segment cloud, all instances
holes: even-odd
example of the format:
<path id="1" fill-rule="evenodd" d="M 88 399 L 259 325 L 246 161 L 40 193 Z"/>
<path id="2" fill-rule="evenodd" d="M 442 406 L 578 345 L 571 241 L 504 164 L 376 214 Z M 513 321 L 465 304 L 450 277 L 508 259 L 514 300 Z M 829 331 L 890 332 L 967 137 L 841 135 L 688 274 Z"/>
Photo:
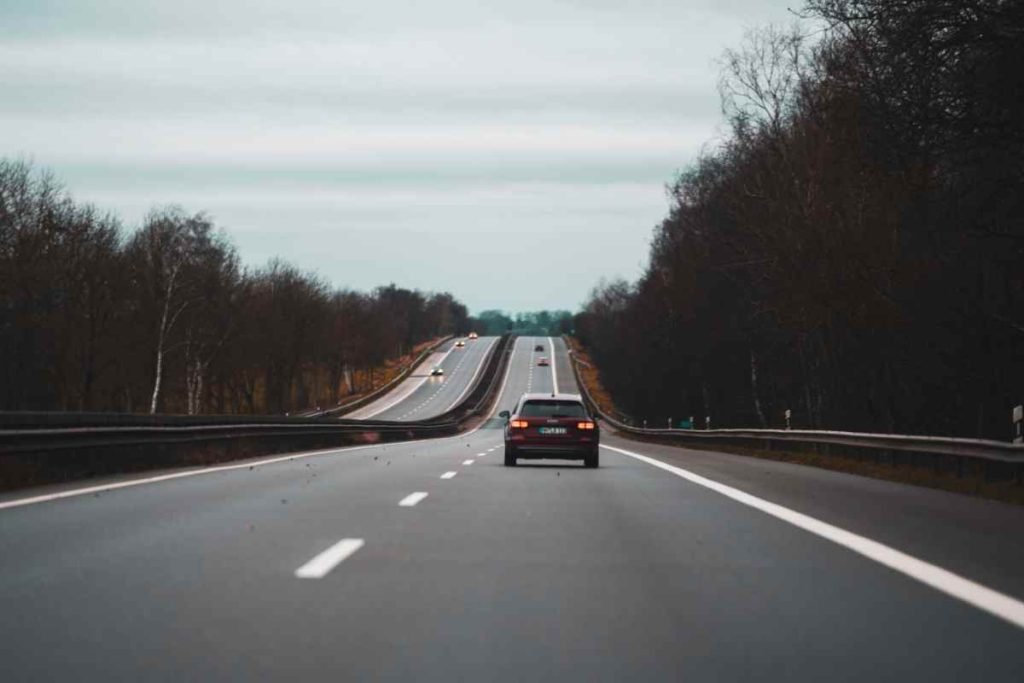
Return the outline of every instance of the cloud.
<path id="1" fill-rule="evenodd" d="M 454 0 L 436 3 L 237 0 L 114 1 L 7 0 L 0 12 L 0 153 L 30 156 L 65 178 L 74 194 L 137 221 L 151 204 L 180 203 L 190 210 L 208 210 L 234 234 L 244 259 L 256 263 L 276 254 L 317 270 L 339 285 L 371 287 L 391 279 L 426 289 L 449 289 L 475 307 L 574 307 L 601 276 L 634 276 L 642 266 L 650 229 L 667 210 L 663 185 L 716 135 L 719 117 L 714 60 L 751 22 L 788 19 L 784 2 L 724 0 L 622 2 Z"/>

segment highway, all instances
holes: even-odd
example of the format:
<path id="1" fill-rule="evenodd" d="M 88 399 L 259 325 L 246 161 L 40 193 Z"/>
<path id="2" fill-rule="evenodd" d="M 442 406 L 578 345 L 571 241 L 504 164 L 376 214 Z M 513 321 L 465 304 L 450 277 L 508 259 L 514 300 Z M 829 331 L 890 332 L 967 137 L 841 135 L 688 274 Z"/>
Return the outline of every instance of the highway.
<path id="1" fill-rule="evenodd" d="M 487 357 L 489 351 L 496 343 L 499 337 L 481 337 L 474 340 L 463 338 L 450 340 L 420 364 L 411 375 L 384 396 L 364 407 L 343 416 L 348 418 L 404 421 L 426 419 L 443 413 L 455 406 L 469 389 Z M 440 366 L 444 371 L 443 376 L 431 376 L 430 371 L 435 366 Z M 457 347 L 456 342 L 460 339 L 465 342 L 465 347 Z"/>
<path id="2" fill-rule="evenodd" d="M 1010 505 L 792 464 L 640 443 L 604 433 L 600 469 L 588 470 L 577 463 L 542 461 L 503 468 L 501 421 L 492 417 L 477 430 L 452 438 L 279 456 L 167 478 L 172 472 L 123 478 L 140 484 L 50 500 L 71 486 L 0 496 L 0 636 L 5 680 L 290 680 L 677 681 L 681 680 L 922 681 L 1020 681 L 1024 658 L 1024 510 Z M 517 338 L 495 413 L 509 408 L 524 391 L 576 390 L 561 339 Z M 540 354 L 556 358 L 553 368 L 537 367 Z"/>

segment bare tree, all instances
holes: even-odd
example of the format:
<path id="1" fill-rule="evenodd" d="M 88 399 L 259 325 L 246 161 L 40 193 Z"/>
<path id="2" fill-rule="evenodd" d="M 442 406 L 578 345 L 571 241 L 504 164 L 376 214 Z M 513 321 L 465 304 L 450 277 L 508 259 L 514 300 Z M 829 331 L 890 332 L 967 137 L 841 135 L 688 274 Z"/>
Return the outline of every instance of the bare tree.
<path id="1" fill-rule="evenodd" d="M 752 29 L 745 34 L 743 47 L 738 50 L 727 49 L 722 60 L 722 73 L 719 83 L 723 112 L 733 124 L 736 131 L 742 134 L 751 129 L 777 135 L 781 132 L 787 119 L 793 112 L 801 80 L 806 69 L 805 37 L 797 25 L 786 29 L 775 26 Z"/>
<path id="2" fill-rule="evenodd" d="M 128 247 L 130 262 L 144 298 L 141 304 L 143 317 L 153 318 L 153 379 L 149 410 L 151 414 L 156 413 L 159 405 L 167 355 L 179 345 L 172 338 L 180 318 L 187 308 L 195 303 L 197 278 L 196 261 L 199 253 L 209 246 L 212 224 L 204 214 L 188 216 L 178 206 L 151 211 L 141 228 L 132 238 Z"/>

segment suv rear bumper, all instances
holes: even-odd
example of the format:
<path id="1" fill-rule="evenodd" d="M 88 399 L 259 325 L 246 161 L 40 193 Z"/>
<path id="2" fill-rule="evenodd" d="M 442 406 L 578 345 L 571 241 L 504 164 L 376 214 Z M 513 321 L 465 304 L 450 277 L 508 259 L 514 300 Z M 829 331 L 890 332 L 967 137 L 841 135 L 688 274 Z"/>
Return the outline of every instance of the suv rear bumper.
<path id="1" fill-rule="evenodd" d="M 595 441 L 584 443 L 562 444 L 534 444 L 505 441 L 505 449 L 511 448 L 517 458 L 526 459 L 583 459 L 597 451 L 599 444 Z"/>

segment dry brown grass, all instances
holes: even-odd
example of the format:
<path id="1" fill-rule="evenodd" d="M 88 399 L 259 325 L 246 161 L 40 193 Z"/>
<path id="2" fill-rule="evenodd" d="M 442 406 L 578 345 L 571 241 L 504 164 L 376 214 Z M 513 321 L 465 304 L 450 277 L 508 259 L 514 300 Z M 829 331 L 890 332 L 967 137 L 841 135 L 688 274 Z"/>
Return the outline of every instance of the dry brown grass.
<path id="1" fill-rule="evenodd" d="M 591 397 L 603 413 L 615 416 L 622 414 L 616 408 L 609 392 L 604 388 L 600 378 L 600 372 L 591 359 L 585 348 L 574 337 L 567 337 L 567 342 L 578 362 L 579 373 L 584 384 Z"/>

